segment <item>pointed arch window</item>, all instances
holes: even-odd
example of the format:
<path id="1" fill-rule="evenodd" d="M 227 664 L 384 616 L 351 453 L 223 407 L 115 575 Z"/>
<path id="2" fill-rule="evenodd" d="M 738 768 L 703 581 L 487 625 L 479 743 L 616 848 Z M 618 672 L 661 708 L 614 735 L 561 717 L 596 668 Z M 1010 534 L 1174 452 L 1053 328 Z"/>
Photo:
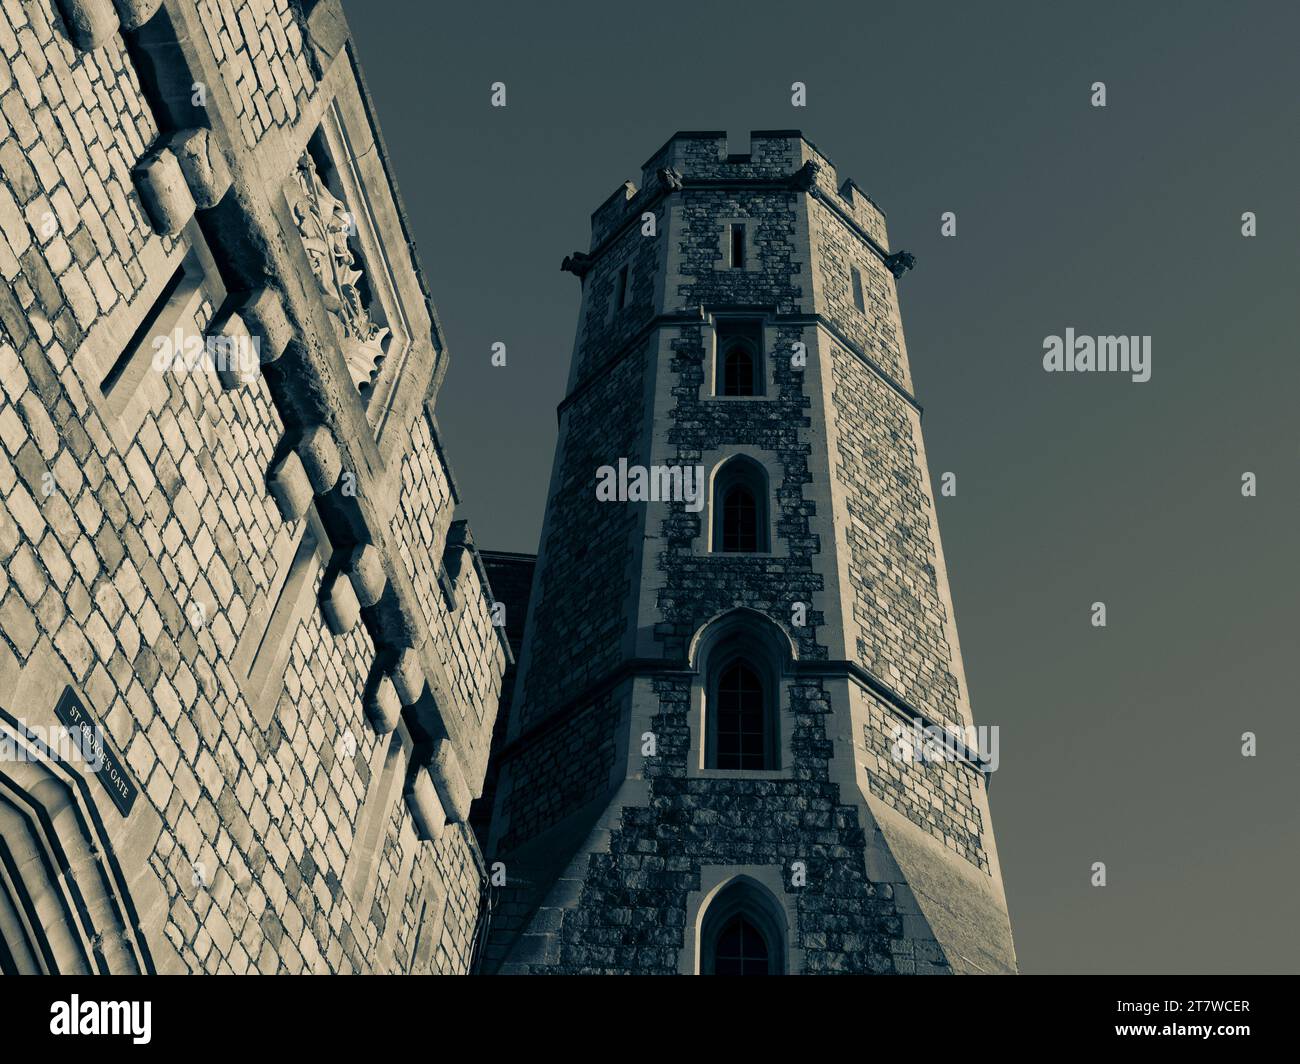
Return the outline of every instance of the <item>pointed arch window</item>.
<path id="1" fill-rule="evenodd" d="M 764 395 L 763 342 L 763 322 L 758 319 L 721 317 L 715 323 L 715 344 L 716 356 L 714 393 L 719 396 L 732 397 L 751 397 Z"/>
<path id="2" fill-rule="evenodd" d="M 747 876 L 741 876 L 719 892 L 708 905 L 701 922 L 700 974 L 721 975 L 778 975 L 786 972 L 785 945 L 787 922 L 781 906 L 765 888 Z"/>
<path id="3" fill-rule="evenodd" d="M 714 975 L 770 975 L 770 951 L 766 940 L 762 933 L 750 920 L 746 914 L 741 913 L 733 917 L 719 932 L 715 949 Z"/>
<path id="4" fill-rule="evenodd" d="M 751 459 L 740 457 L 728 460 L 714 477 L 712 518 L 713 522 L 712 551 L 725 553 L 764 553 L 770 550 L 766 473 L 760 465 Z"/>
<path id="5" fill-rule="evenodd" d="M 705 708 L 705 768 L 738 771 L 776 770 L 778 759 L 777 712 L 778 678 L 770 663 L 752 655 L 742 639 L 710 656 Z"/>

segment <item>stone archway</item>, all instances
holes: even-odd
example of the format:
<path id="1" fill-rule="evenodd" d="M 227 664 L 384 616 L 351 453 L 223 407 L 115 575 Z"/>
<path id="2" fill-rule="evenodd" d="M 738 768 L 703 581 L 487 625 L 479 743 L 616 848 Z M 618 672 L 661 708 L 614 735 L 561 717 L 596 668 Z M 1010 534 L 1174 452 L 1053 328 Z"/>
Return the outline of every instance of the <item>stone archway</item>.
<path id="1" fill-rule="evenodd" d="M 0 710 L 0 853 L 0 970 L 7 974 L 153 974 L 154 967 L 121 871 L 79 765 L 65 761 L 16 720 Z"/>

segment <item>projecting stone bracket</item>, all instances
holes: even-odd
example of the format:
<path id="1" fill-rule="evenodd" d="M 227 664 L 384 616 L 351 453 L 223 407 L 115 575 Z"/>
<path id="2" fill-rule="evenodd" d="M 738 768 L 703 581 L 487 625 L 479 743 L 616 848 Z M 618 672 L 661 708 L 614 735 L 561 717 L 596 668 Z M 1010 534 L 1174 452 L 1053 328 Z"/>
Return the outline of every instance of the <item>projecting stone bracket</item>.
<path id="1" fill-rule="evenodd" d="M 387 582 L 381 553 L 372 544 L 356 544 L 345 566 L 345 571 L 351 583 L 361 607 L 366 608 L 373 606 L 382 598 Z"/>
<path id="2" fill-rule="evenodd" d="M 224 390 L 234 390 L 251 383 L 256 377 L 258 371 L 249 354 L 252 350 L 252 337 L 247 325 L 237 310 L 227 304 L 217 315 L 209 327 L 207 336 L 216 353 L 216 369 L 218 378 Z"/>
<path id="3" fill-rule="evenodd" d="M 145 23 L 151 19 L 161 5 L 161 0 L 113 0 L 122 28 L 128 31 L 133 31 L 138 29 Z"/>
<path id="4" fill-rule="evenodd" d="M 905 272 L 914 268 L 916 260 L 913 254 L 903 250 L 896 253 L 888 255 L 884 258 L 884 263 L 896 279 L 900 279 Z"/>
<path id="5" fill-rule="evenodd" d="M 436 788 L 428 770 L 418 766 L 410 775 L 405 796 L 408 806 L 416 825 L 418 837 L 423 840 L 436 840 L 440 838 L 448 821 Z"/>
<path id="6" fill-rule="evenodd" d="M 196 205 L 200 209 L 212 208 L 221 200 L 233 181 L 226 156 L 214 137 L 204 128 L 192 128 L 176 132 L 168 140 L 168 147 L 176 157 Z"/>
<path id="7" fill-rule="evenodd" d="M 472 800 L 472 795 L 455 749 L 450 740 L 443 738 L 435 740 L 428 764 L 428 770 L 434 782 L 449 822 L 464 822 L 468 817 Z"/>
<path id="8" fill-rule="evenodd" d="M 237 310 L 251 336 L 258 341 L 260 363 L 266 365 L 278 360 L 294 336 L 294 331 L 288 320 L 281 297 L 275 289 L 267 287 L 250 293 Z"/>
<path id="9" fill-rule="evenodd" d="M 177 235 L 194 215 L 196 204 L 178 160 L 174 153 L 166 146 L 155 146 L 137 163 L 132 172 L 135 183 L 146 210 L 156 230 L 167 235 Z"/>
<path id="10" fill-rule="evenodd" d="M 401 718 L 401 705 L 396 691 L 388 676 L 380 675 L 365 699 L 365 709 L 368 720 L 378 734 L 388 734 L 396 728 Z"/>
<path id="11" fill-rule="evenodd" d="M 318 0 L 307 17 L 305 37 L 313 65 L 319 79 L 323 76 L 347 40 L 348 33 L 347 26 L 339 0 Z"/>
<path id="12" fill-rule="evenodd" d="M 403 706 L 412 706 L 418 702 L 425 688 L 425 677 L 418 652 L 409 646 L 402 649 L 392 671 L 392 681 Z"/>
<path id="13" fill-rule="evenodd" d="M 268 476 L 268 487 L 282 517 L 288 522 L 297 521 L 305 515 L 313 499 L 312 487 L 300 457 L 295 451 L 288 451 L 272 469 Z"/>
<path id="14" fill-rule="evenodd" d="M 561 266 L 562 272 L 571 272 L 580 279 L 584 278 L 594 264 L 594 257 L 583 252 L 577 251 L 563 259 Z"/>
<path id="15" fill-rule="evenodd" d="M 76 47 L 84 52 L 99 49 L 119 28 L 119 19 L 111 0 L 58 0 L 58 6 L 63 17 L 69 38 Z"/>
<path id="16" fill-rule="evenodd" d="M 341 572 L 335 572 L 327 587 L 323 592 L 321 603 L 322 612 L 332 633 L 340 636 L 351 630 L 360 619 L 360 605 L 350 582 Z"/>
<path id="17" fill-rule="evenodd" d="M 338 482 L 342 472 L 342 461 L 338 446 L 328 428 L 323 425 L 317 425 L 306 432 L 296 448 L 314 492 L 318 495 L 328 494 Z"/>

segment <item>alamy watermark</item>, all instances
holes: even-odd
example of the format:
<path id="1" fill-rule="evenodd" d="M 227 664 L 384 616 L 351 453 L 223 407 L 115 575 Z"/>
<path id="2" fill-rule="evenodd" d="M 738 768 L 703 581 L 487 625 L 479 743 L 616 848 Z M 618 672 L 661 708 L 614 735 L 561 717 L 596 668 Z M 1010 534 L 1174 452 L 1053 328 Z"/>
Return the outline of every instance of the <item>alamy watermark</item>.
<path id="1" fill-rule="evenodd" d="M 173 372 L 178 374 L 204 372 L 233 376 L 246 383 L 255 379 L 260 367 L 260 338 L 246 335 L 205 334 L 188 332 L 178 327 L 170 333 L 156 336 L 152 343 L 153 349 L 152 368 L 159 373 Z"/>
<path id="2" fill-rule="evenodd" d="M 630 465 L 626 458 L 619 458 L 617 466 L 604 465 L 597 469 L 595 492 L 598 502 L 683 502 L 687 511 L 699 513 L 703 508 L 705 497 L 705 470 L 703 466 L 657 465 L 650 466 Z"/>
<path id="3" fill-rule="evenodd" d="M 1066 328 L 1064 336 L 1050 335 L 1044 338 L 1043 368 L 1047 372 L 1117 372 L 1130 373 L 1133 382 L 1147 382 L 1151 376 L 1151 336 L 1076 336 L 1074 328 Z"/>
<path id="4" fill-rule="evenodd" d="M 62 761 L 84 763 L 90 772 L 99 772 L 105 765 L 105 736 L 102 728 L 97 725 L 83 725 L 76 727 L 30 725 L 20 719 L 19 724 L 33 743 L 31 747 L 6 732 L 0 735 L 0 762 L 37 762 L 47 760 L 50 752 Z"/>
<path id="5" fill-rule="evenodd" d="M 980 768 L 987 774 L 997 770 L 999 762 L 999 726 L 985 726 L 946 724 L 924 724 L 915 719 L 910 726 L 899 724 L 895 725 L 892 735 L 891 755 L 896 762 L 930 763 L 935 762 L 970 761 L 977 756 Z"/>

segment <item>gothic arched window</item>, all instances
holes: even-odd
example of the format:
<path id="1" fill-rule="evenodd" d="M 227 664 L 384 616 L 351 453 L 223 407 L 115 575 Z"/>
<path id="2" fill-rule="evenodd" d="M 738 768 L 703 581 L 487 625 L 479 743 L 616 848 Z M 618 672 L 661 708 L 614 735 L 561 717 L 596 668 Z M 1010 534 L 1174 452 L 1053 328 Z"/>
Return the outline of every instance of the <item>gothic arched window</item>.
<path id="1" fill-rule="evenodd" d="M 769 968 L 769 947 L 761 931 L 742 913 L 731 918 L 718 934 L 714 952 L 714 975 L 771 975 Z"/>
<path id="2" fill-rule="evenodd" d="M 721 769 L 770 769 L 769 744 L 768 700 L 760 675 L 743 659 L 735 659 L 720 671 L 716 687 L 714 723 L 715 730 L 713 767 Z"/>
<path id="3" fill-rule="evenodd" d="M 714 395 L 730 397 L 751 397 L 764 395 L 763 342 L 763 324 L 762 319 L 722 317 L 716 320 L 714 330 L 716 359 L 714 370 Z"/>
<path id="4" fill-rule="evenodd" d="M 712 551 L 726 553 L 760 553 L 769 551 L 767 500 L 767 479 L 764 469 L 751 459 L 739 456 L 725 463 L 715 475 L 713 487 L 713 521 Z"/>
<path id="5" fill-rule="evenodd" d="M 748 876 L 739 876 L 724 888 L 710 902 L 700 921 L 700 973 L 714 975 L 776 975 L 786 973 L 785 944 L 787 923 L 783 909 L 769 891 Z"/>

